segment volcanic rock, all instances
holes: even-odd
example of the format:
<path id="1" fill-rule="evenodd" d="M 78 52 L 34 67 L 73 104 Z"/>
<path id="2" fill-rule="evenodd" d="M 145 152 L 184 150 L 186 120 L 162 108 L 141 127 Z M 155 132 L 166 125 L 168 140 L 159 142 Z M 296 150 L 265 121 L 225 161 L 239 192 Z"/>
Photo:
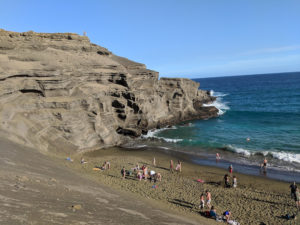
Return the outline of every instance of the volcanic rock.
<path id="1" fill-rule="evenodd" d="M 36 33 L 31 31 L 22 33 L 5 31 L 0 29 L 0 130 L 2 135 L 16 142 L 45 151 L 61 151 L 59 149 L 81 151 L 97 148 L 120 145 L 132 138 L 137 137 L 151 129 L 166 126 L 193 119 L 205 119 L 217 116 L 218 110 L 214 107 L 203 107 L 203 103 L 208 103 L 216 100 L 205 91 L 199 90 L 199 83 L 186 79 L 158 78 L 158 72 L 147 69 L 145 65 L 115 55 L 106 49 L 90 42 L 88 37 L 70 33 Z"/>

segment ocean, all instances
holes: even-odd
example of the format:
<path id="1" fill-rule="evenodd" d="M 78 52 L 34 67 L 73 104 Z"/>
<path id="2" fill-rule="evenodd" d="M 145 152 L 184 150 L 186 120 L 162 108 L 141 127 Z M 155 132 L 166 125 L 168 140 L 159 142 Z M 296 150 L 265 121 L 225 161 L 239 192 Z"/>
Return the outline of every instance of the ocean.
<path id="1" fill-rule="evenodd" d="M 168 128 L 148 132 L 140 141 L 136 142 L 136 147 L 146 148 L 153 147 L 162 149 L 166 151 L 175 151 L 190 155 L 192 161 L 199 164 L 210 165 L 226 168 L 231 164 L 240 172 L 264 176 L 276 179 L 290 181 L 300 181 L 300 72 L 286 73 L 208 78 L 193 79 L 201 84 L 199 88 L 210 91 L 211 95 L 216 96 L 217 100 L 211 104 L 219 109 L 219 116 L 215 119 L 190 121 Z M 269 160 L 267 173 L 261 174 L 260 165 L 265 157 Z M 215 153 L 220 153 L 222 159 L 216 164 Z"/>

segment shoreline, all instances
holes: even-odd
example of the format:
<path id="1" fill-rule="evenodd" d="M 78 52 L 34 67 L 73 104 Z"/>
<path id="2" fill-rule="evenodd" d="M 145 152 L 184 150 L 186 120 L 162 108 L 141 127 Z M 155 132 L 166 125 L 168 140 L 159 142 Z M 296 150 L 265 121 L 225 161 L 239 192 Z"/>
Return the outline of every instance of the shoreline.
<path id="1" fill-rule="evenodd" d="M 291 182 L 295 181 L 300 183 L 300 173 L 293 169 L 288 169 L 279 165 L 274 165 L 274 159 L 270 159 L 267 157 L 269 161 L 272 161 L 271 166 L 268 162 L 267 172 L 263 173 L 260 168 L 260 164 L 265 156 L 259 156 L 255 159 L 250 159 L 238 153 L 234 152 L 226 151 L 222 149 L 214 149 L 206 150 L 202 148 L 199 152 L 189 151 L 183 152 L 189 148 L 187 147 L 175 146 L 161 147 L 160 144 L 166 144 L 157 141 L 149 142 L 146 139 L 141 141 L 138 145 L 132 145 L 121 147 L 123 148 L 145 150 L 151 150 L 155 149 L 155 151 L 167 152 L 181 158 L 181 155 L 185 155 L 185 158 L 189 158 L 190 162 L 205 166 L 210 166 L 218 168 L 227 169 L 230 164 L 232 164 L 235 170 L 242 174 L 251 175 L 279 181 Z M 221 153 L 221 159 L 217 164 L 216 162 L 215 153 Z M 276 158 L 275 162 L 278 161 Z"/>
<path id="2" fill-rule="evenodd" d="M 89 162 L 85 164 L 80 164 L 80 159 L 82 155 L 75 155 L 73 163 L 65 162 L 66 165 L 79 171 L 82 175 L 87 176 L 114 189 L 132 193 L 142 200 L 149 200 L 163 208 L 170 210 L 174 210 L 190 217 L 191 216 L 213 224 L 214 220 L 206 218 L 200 215 L 200 211 L 198 207 L 200 202 L 199 198 L 201 193 L 208 189 L 212 192 L 212 204 L 217 209 L 217 213 L 221 214 L 226 210 L 230 209 L 232 213 L 232 218 L 243 224 L 260 224 L 263 222 L 266 224 L 280 224 L 286 221 L 280 216 L 296 213 L 296 209 L 295 202 L 289 198 L 289 183 L 256 176 L 242 174 L 234 172 L 238 179 L 238 188 L 223 188 L 223 178 L 227 170 L 210 166 L 202 166 L 189 161 L 185 156 L 176 156 L 172 153 L 153 150 L 152 151 L 136 149 L 110 148 L 86 153 L 82 156 Z M 137 162 L 142 166 L 142 164 L 148 165 L 150 170 L 154 170 L 162 174 L 162 181 L 156 183 L 158 188 L 153 188 L 153 183 L 143 181 L 138 181 L 133 175 L 124 180 L 121 177 L 120 171 L 124 165 L 127 170 L 134 167 Z M 175 167 L 177 158 L 183 161 L 183 168 L 182 173 L 169 173 L 169 160 L 173 159 Z M 104 161 L 109 161 L 111 165 L 111 169 L 102 171 L 93 171 L 94 166 L 102 166 Z M 154 156 L 156 158 L 157 166 L 152 166 L 152 160 Z M 197 179 L 205 180 L 204 184 L 197 182 Z M 290 224 L 297 224 L 297 221 Z"/>

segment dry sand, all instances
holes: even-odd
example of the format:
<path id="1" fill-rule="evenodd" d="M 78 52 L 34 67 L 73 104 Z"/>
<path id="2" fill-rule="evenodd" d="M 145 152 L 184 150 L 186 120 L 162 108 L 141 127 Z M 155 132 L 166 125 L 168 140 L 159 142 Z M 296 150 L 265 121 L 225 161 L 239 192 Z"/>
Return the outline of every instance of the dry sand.
<path id="1" fill-rule="evenodd" d="M 84 159 L 89 162 L 85 164 L 80 164 L 80 155 L 74 156 L 74 163 L 64 163 L 84 175 L 117 190 L 124 190 L 124 194 L 128 192 L 133 193 L 143 201 L 147 200 L 161 209 L 173 210 L 177 213 L 185 215 L 190 218 L 194 218 L 203 223 L 215 224 L 216 222 L 211 219 L 203 218 L 198 207 L 200 202 L 199 198 L 201 193 L 208 189 L 212 194 L 212 203 L 220 214 L 229 209 L 232 213 L 232 218 L 243 224 L 300 224 L 299 216 L 296 220 L 287 220 L 281 217 L 287 214 L 293 214 L 297 212 L 294 201 L 290 197 L 289 183 L 277 181 L 261 177 L 237 174 L 238 184 L 238 188 L 224 188 L 223 182 L 223 178 L 227 171 L 213 167 L 201 166 L 190 163 L 180 156 L 183 163 L 181 173 L 170 173 L 169 168 L 170 159 L 174 160 L 174 168 L 178 159 L 173 155 L 155 151 L 125 150 L 126 149 L 112 148 L 114 149 L 99 150 L 85 154 Z M 156 183 L 157 188 L 153 188 L 154 183 L 149 181 L 140 181 L 133 175 L 122 180 L 120 171 L 123 166 L 128 170 L 135 167 L 136 163 L 147 165 L 150 169 L 162 173 L 162 181 Z M 103 171 L 93 171 L 93 166 L 102 166 L 105 160 L 111 162 L 111 169 Z M 155 156 L 157 166 L 152 166 L 152 160 Z M 199 178 L 206 182 L 202 184 L 196 181 Z"/>

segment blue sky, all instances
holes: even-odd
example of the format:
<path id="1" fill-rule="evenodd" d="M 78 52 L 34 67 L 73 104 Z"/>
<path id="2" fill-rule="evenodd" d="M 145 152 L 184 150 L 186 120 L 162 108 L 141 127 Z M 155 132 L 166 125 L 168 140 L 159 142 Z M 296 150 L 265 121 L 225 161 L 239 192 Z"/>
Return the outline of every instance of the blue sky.
<path id="1" fill-rule="evenodd" d="M 160 76 L 179 77 L 187 77 L 191 78 L 266 73 L 300 71 L 300 0 L 293 0 L 206 0 L 87 0 L 83 1 L 55 0 L 48 1 L 18 0 L 0 0 L 0 28 L 7 30 L 21 32 L 31 30 L 38 32 L 72 32 L 81 34 L 85 31 L 92 42 L 107 48 L 114 53 L 145 64 L 149 68 L 160 72 Z"/>

